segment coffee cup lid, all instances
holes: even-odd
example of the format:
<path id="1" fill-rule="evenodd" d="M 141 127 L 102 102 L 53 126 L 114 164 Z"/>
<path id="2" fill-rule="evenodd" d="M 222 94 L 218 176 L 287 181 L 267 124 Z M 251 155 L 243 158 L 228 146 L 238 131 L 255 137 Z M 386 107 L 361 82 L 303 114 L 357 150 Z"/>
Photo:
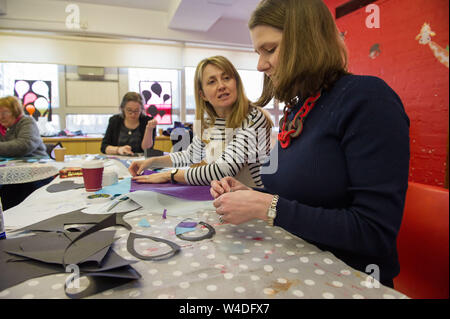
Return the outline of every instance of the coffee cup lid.
<path id="1" fill-rule="evenodd" d="M 103 161 L 97 160 L 88 160 L 83 162 L 81 166 L 81 167 L 86 169 L 87 168 L 100 168 L 104 167 Z"/>

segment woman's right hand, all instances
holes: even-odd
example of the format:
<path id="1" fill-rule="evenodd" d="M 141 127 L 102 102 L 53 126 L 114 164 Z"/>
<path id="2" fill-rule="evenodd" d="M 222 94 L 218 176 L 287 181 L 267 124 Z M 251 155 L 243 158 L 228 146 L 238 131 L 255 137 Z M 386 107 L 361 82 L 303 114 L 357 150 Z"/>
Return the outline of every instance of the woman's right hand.
<path id="1" fill-rule="evenodd" d="M 133 177 L 140 175 L 144 170 L 150 167 L 152 163 L 152 159 L 150 157 L 149 159 L 143 160 L 133 161 L 128 169 L 130 173 Z"/>
<path id="2" fill-rule="evenodd" d="M 120 155 L 134 155 L 133 151 L 132 150 L 131 146 L 127 145 L 122 146 L 118 147 L 117 152 Z"/>
<path id="3" fill-rule="evenodd" d="M 232 192 L 239 190 L 253 190 L 245 185 L 234 178 L 229 176 L 227 176 L 218 181 L 215 180 L 211 182 L 211 187 L 210 192 L 214 199 L 215 199 L 225 193 Z"/>

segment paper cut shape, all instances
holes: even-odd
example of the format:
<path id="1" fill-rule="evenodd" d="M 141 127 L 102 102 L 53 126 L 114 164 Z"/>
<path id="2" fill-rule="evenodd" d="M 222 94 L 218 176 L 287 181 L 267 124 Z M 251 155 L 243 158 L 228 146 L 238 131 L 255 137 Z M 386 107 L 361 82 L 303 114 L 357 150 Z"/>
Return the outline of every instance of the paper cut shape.
<path id="1" fill-rule="evenodd" d="M 149 222 L 144 218 L 140 220 L 138 224 L 138 226 L 143 227 L 149 227 L 151 226 Z"/>
<path id="2" fill-rule="evenodd" d="M 61 192 L 64 191 L 74 189 L 84 188 L 84 184 L 78 184 L 73 182 L 75 181 L 71 180 L 64 180 L 59 183 L 55 184 L 53 184 L 47 187 L 46 190 L 51 193 Z"/>
<path id="3" fill-rule="evenodd" d="M 115 184 L 103 187 L 102 189 L 96 192 L 96 194 L 109 194 L 113 196 L 117 194 L 121 194 L 119 195 L 125 194 L 130 192 L 131 184 L 131 178 L 126 178 L 121 181 Z"/>
<path id="4" fill-rule="evenodd" d="M 64 256 L 66 249 L 71 243 L 74 236 L 71 232 L 59 233 L 51 232 L 32 236 L 28 236 L 24 238 L 20 245 L 20 249 L 10 250 L 5 250 L 6 252 L 46 263 L 63 264 Z M 103 259 L 107 251 L 105 251 L 103 255 L 95 255 L 97 253 L 106 247 L 110 247 L 114 240 L 113 238 L 115 231 L 107 231 L 103 232 L 97 232 L 86 238 L 76 245 L 72 246 L 73 248 L 68 251 L 65 259 L 68 264 L 78 264 L 84 261 L 96 261 L 98 264 Z M 96 259 L 89 258 L 94 255 Z"/>
<path id="5" fill-rule="evenodd" d="M 124 227 L 129 230 L 133 229 L 128 223 L 123 220 L 124 215 L 130 212 L 106 214 L 101 215 L 87 214 L 83 213 L 80 209 L 69 213 L 59 215 L 39 222 L 25 227 L 20 229 L 16 230 L 16 232 L 30 231 L 47 231 L 64 232 L 64 225 L 81 224 L 95 224 L 102 221 L 109 216 L 114 216 L 114 225 L 110 226 L 120 226 Z"/>
<path id="6" fill-rule="evenodd" d="M 192 232 L 196 230 L 195 228 L 178 227 L 176 227 L 175 232 L 176 235 L 182 234 L 188 232 Z"/>
<path id="7" fill-rule="evenodd" d="M 175 243 L 165 239 L 149 236 L 142 235 L 133 233 L 130 233 L 127 242 L 127 249 L 130 254 L 137 258 L 144 260 L 148 260 L 157 261 L 167 259 L 172 257 L 181 251 L 181 247 Z M 134 243 L 135 239 L 142 239 L 140 238 L 149 239 L 157 242 L 161 242 L 166 244 L 172 249 L 165 253 L 159 255 L 153 256 L 144 256 L 137 253 L 134 247 Z"/>
<path id="8" fill-rule="evenodd" d="M 146 113 L 158 121 L 158 124 L 172 124 L 172 83 L 169 81 L 139 81 L 139 91 L 143 96 L 145 100 L 144 107 Z"/>
<path id="9" fill-rule="evenodd" d="M 52 121 L 52 117 L 51 96 L 52 85 L 51 81 L 31 80 L 15 80 L 14 85 L 14 96 L 18 97 L 21 101 L 24 108 L 25 113 L 33 117 L 37 122 L 39 117 L 47 117 L 49 122 Z"/>
<path id="10" fill-rule="evenodd" d="M 197 226 L 197 222 L 192 222 L 182 221 L 184 222 L 180 222 L 177 227 L 191 228 L 195 228 Z"/>
<path id="11" fill-rule="evenodd" d="M 24 240 L 21 236 L 20 238 L 11 238 L 4 240 L 0 240 L 0 267 L 1 271 L 0 282 L 0 291 L 16 285 L 31 279 L 53 274 L 64 273 L 64 269 L 62 269 L 61 265 L 52 264 L 48 264 L 27 259 L 22 262 L 23 258 L 18 261 L 14 261 L 11 257 L 11 255 L 5 252 L 5 249 L 20 249 L 20 243 Z"/>
<path id="12" fill-rule="evenodd" d="M 215 234 L 215 229 L 210 225 L 204 222 L 200 221 L 198 224 L 203 226 L 208 229 L 208 233 L 204 235 L 195 237 L 186 237 L 182 234 L 187 232 L 188 231 L 184 231 L 180 233 L 177 233 L 178 229 L 186 230 L 189 229 L 189 231 L 195 230 L 195 228 L 187 228 L 179 227 L 180 224 L 177 225 L 175 229 L 176 236 L 181 239 L 188 241 L 200 241 L 206 239 L 212 238 Z"/>
<path id="13" fill-rule="evenodd" d="M 130 192 L 141 190 L 148 191 L 152 191 L 171 196 L 188 200 L 199 201 L 209 201 L 214 199 L 210 193 L 210 186 L 198 186 L 178 184 L 172 184 L 168 183 L 160 184 L 156 184 L 138 183 L 134 181 L 131 181 L 131 185 Z M 153 171 L 147 170 L 142 175 L 149 175 L 157 172 Z"/>
<path id="14" fill-rule="evenodd" d="M 0 290 L 4 289 L 29 279 L 49 274 L 64 273 L 66 264 L 78 264 L 80 271 L 80 275 L 89 277 L 89 286 L 84 291 L 72 293 L 66 289 L 66 295 L 73 298 L 80 298 L 91 295 L 141 277 L 139 273 L 130 266 L 134 261 L 125 260 L 115 253 L 111 248 L 114 238 L 115 231 L 100 231 L 113 226 L 120 225 L 130 229 L 129 224 L 123 221 L 123 214 L 94 215 L 83 214 L 79 210 L 74 212 L 57 216 L 21 229 L 21 231 L 28 230 L 40 230 L 45 232 L 30 236 L 27 236 L 0 241 L 0 267 L 2 271 L 0 282 Z M 64 225 L 88 223 L 93 225 L 72 227 L 72 231 L 64 230 Z"/>

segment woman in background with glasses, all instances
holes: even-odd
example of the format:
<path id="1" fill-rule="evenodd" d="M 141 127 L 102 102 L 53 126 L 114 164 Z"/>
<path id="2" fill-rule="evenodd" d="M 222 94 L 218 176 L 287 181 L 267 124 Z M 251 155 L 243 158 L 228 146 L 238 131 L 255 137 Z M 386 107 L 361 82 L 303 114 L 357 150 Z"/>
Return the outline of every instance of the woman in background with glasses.
<path id="1" fill-rule="evenodd" d="M 120 107 L 121 114 L 113 115 L 110 119 L 101 147 L 101 152 L 107 154 L 130 155 L 134 155 L 134 153 L 143 153 L 145 149 L 151 148 L 153 146 L 156 133 L 156 120 L 144 114 L 144 106 L 142 97 L 139 93 L 133 92 L 129 92 L 124 95 Z"/>

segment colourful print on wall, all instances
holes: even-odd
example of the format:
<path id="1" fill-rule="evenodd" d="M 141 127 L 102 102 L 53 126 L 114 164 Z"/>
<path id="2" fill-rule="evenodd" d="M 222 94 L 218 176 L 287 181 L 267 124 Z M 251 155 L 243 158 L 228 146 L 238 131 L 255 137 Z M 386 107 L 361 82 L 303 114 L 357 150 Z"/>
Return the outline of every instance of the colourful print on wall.
<path id="1" fill-rule="evenodd" d="M 170 81 L 140 81 L 139 86 L 140 92 L 144 98 L 144 105 L 147 115 L 153 117 L 157 120 L 158 124 L 172 124 L 172 85 Z"/>
<path id="2" fill-rule="evenodd" d="M 52 120 L 51 97 L 51 81 L 33 80 L 15 80 L 14 87 L 14 96 L 18 97 L 22 102 L 24 109 L 25 114 L 30 115 L 37 121 L 39 117 L 47 117 L 49 122 Z"/>
<path id="3" fill-rule="evenodd" d="M 436 33 L 431 30 L 431 28 L 430 24 L 426 23 L 424 23 L 421 29 L 419 34 L 416 36 L 416 40 L 418 40 L 420 44 L 425 45 L 429 44 L 428 45 L 437 59 L 448 68 L 449 68 L 449 51 L 443 48 L 439 45 L 433 41 L 431 41 L 431 37 L 436 35 Z"/>

